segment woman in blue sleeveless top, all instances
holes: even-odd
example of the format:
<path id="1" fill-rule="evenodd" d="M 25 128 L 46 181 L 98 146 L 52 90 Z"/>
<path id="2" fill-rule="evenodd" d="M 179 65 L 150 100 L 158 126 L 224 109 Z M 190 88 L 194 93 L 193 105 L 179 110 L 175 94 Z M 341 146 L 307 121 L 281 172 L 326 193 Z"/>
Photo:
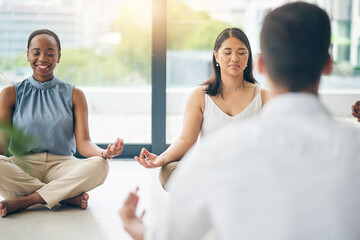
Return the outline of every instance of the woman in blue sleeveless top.
<path id="1" fill-rule="evenodd" d="M 119 138 L 105 149 L 100 148 L 90 140 L 88 124 L 88 111 L 85 96 L 81 90 L 61 81 L 54 76 L 53 71 L 60 60 L 61 54 L 61 47 L 59 37 L 53 32 L 46 29 L 34 31 L 29 37 L 27 49 L 27 58 L 33 70 L 33 75 L 23 81 L 11 86 L 4 88 L 0 95 L 0 120 L 10 123 L 36 140 L 27 146 L 25 159 L 27 163 L 27 168 L 17 164 L 16 158 L 0 155 L 0 195 L 7 200 L 0 202 L 0 216 L 4 217 L 9 214 L 29 207 L 36 204 L 46 204 L 50 209 L 58 203 L 77 206 L 86 209 L 89 196 L 86 192 L 103 183 L 107 177 L 108 169 L 108 164 L 106 160 L 120 154 L 124 148 L 123 140 Z M 76 146 L 80 154 L 88 159 L 76 159 L 73 155 L 76 151 Z M 10 138 L 9 150 L 11 153 L 12 145 Z"/>

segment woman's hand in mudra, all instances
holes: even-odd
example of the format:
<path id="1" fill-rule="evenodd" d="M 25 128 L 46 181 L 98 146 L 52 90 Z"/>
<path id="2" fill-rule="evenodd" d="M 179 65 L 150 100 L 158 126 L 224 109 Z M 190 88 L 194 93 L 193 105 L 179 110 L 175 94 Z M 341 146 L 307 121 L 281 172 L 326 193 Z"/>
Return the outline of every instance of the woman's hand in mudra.
<path id="1" fill-rule="evenodd" d="M 115 144 L 109 144 L 107 148 L 101 154 L 102 157 L 106 159 L 111 159 L 116 156 L 121 154 L 124 148 L 124 144 L 123 139 L 119 138 L 118 137 L 114 143 Z"/>
<path id="2" fill-rule="evenodd" d="M 149 152 L 147 149 L 143 148 L 142 149 L 138 158 L 137 156 L 133 157 L 143 166 L 146 168 L 154 168 L 163 166 L 165 163 L 162 157 L 155 154 Z"/>

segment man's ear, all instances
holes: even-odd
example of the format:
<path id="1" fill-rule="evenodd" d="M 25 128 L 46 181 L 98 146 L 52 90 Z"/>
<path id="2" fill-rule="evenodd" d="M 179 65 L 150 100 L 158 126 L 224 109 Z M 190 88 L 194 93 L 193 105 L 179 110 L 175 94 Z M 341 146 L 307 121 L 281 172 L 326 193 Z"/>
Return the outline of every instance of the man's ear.
<path id="1" fill-rule="evenodd" d="M 29 51 L 27 51 L 27 61 L 29 61 Z"/>
<path id="2" fill-rule="evenodd" d="M 257 62 L 258 60 L 258 69 L 259 73 L 263 74 L 267 73 L 266 66 L 264 62 L 264 60 L 262 54 L 259 54 L 258 57 Z"/>
<path id="3" fill-rule="evenodd" d="M 328 57 L 322 72 L 325 75 L 329 75 L 332 73 L 333 67 L 333 63 L 332 58 L 329 54 Z"/>
<path id="4" fill-rule="evenodd" d="M 58 58 L 57 63 L 59 63 L 60 62 L 61 54 L 60 52 Z"/>

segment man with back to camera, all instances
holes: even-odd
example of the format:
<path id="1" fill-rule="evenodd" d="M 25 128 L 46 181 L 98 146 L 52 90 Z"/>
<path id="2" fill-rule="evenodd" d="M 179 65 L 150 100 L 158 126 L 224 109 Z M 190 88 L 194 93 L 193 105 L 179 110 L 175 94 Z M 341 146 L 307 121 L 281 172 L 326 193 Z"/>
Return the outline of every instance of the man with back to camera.
<path id="1" fill-rule="evenodd" d="M 359 191 L 360 185 L 360 131 L 333 119 L 318 99 L 318 88 L 322 72 L 328 75 L 331 71 L 332 63 L 329 51 L 331 30 L 329 18 L 325 11 L 315 5 L 302 2 L 296 2 L 284 5 L 270 12 L 265 18 L 260 37 L 262 55 L 259 59 L 258 66 L 261 73 L 265 74 L 272 97 L 265 106 L 261 115 L 237 125 L 230 125 L 208 137 L 195 151 L 190 161 L 186 161 L 170 181 L 169 186 L 171 190 L 166 215 L 158 229 L 145 233 L 154 239 L 200 239 L 212 229 L 217 239 L 329 239 L 344 240 L 360 239 L 360 195 Z M 137 193 L 130 193 L 120 212 L 126 230 L 136 239 L 143 239 L 145 230 L 141 217 L 135 215 L 138 198 Z"/>

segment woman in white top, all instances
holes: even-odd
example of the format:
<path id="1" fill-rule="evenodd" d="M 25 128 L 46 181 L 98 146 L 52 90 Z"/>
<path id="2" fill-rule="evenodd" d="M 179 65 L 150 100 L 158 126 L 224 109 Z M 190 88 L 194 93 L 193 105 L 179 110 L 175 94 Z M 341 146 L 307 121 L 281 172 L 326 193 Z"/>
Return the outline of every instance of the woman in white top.
<path id="1" fill-rule="evenodd" d="M 141 151 L 140 156 L 135 158 L 140 164 L 147 168 L 162 167 L 160 174 L 160 181 L 164 187 L 173 170 L 177 167 L 178 162 L 193 145 L 197 140 L 199 136 L 203 137 L 229 122 L 236 121 L 249 117 L 259 112 L 266 100 L 267 91 L 262 89 L 256 85 L 256 81 L 253 76 L 252 69 L 253 69 L 251 48 L 247 37 L 243 31 L 237 28 L 227 28 L 220 33 L 216 40 L 213 52 L 213 73 L 210 79 L 202 84 L 204 86 L 197 87 L 191 94 L 188 100 L 184 114 L 183 125 L 182 131 L 180 136 L 168 149 L 158 156 L 150 152 L 144 148 Z"/>

